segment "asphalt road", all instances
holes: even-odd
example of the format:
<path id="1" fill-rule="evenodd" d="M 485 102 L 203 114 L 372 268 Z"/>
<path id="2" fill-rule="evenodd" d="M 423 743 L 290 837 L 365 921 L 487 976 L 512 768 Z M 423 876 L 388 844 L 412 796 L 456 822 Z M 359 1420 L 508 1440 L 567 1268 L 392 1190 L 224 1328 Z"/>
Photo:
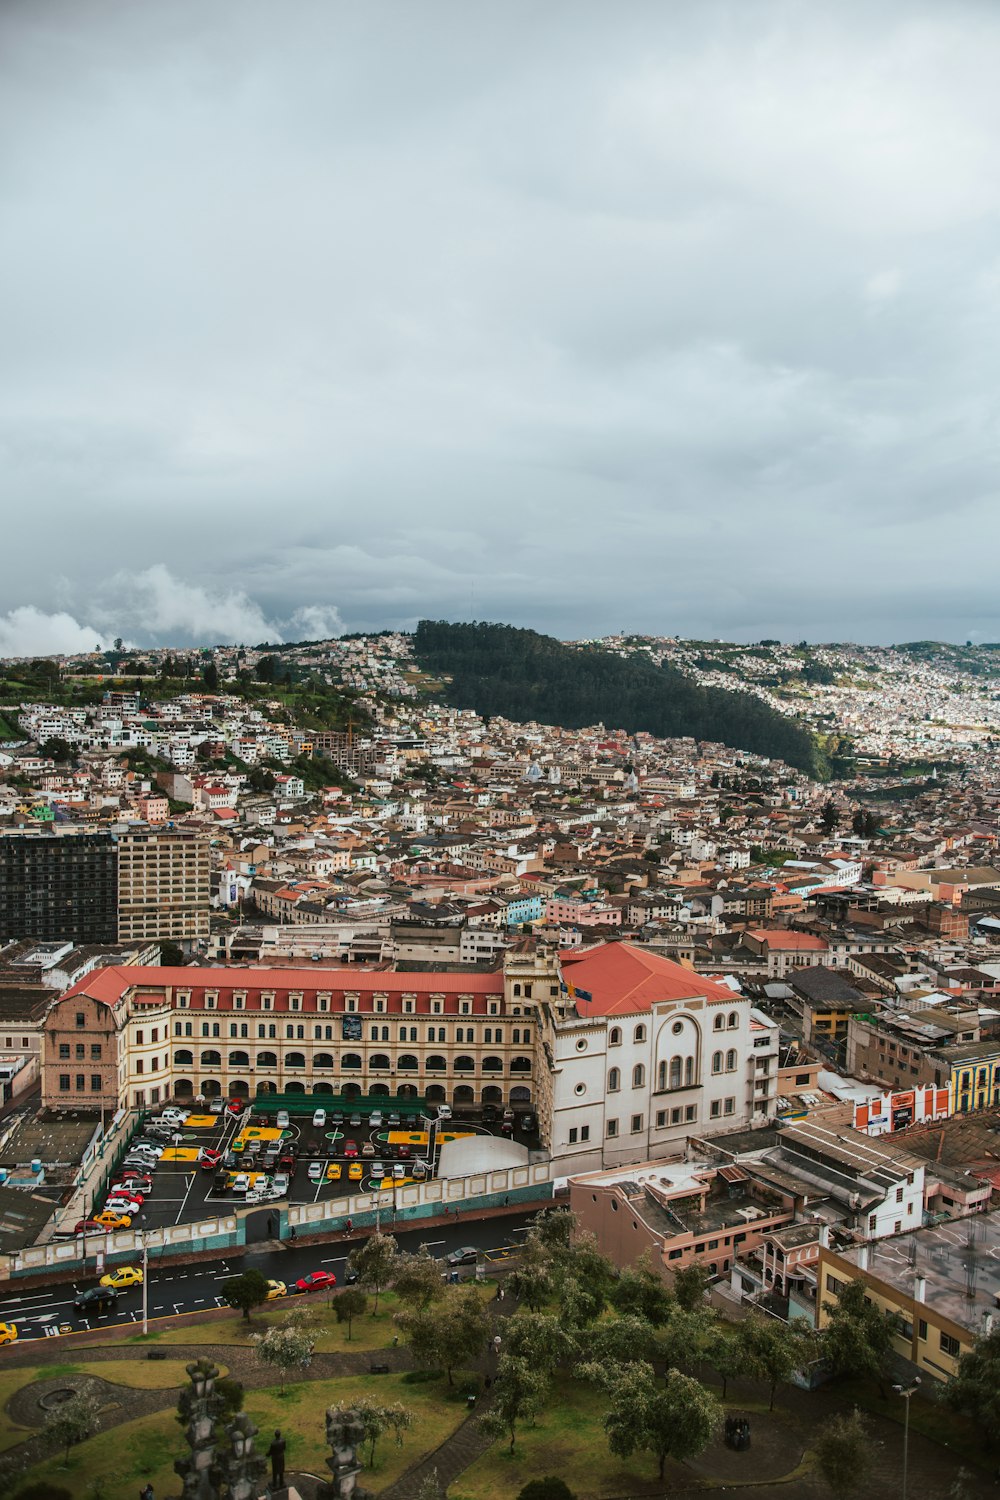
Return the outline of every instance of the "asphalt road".
<path id="1" fill-rule="evenodd" d="M 226 1305 L 220 1294 L 221 1282 L 251 1267 L 288 1284 L 314 1270 L 332 1271 L 343 1285 L 344 1267 L 349 1252 L 363 1241 L 360 1234 L 350 1239 L 338 1236 L 309 1247 L 289 1246 L 278 1251 L 266 1246 L 228 1260 L 226 1256 L 187 1265 L 178 1260 L 150 1261 L 148 1269 L 148 1310 L 150 1319 L 186 1312 L 205 1311 Z M 98 1284 L 96 1273 L 57 1285 L 25 1290 L 0 1302 L 0 1320 L 16 1323 L 19 1346 L 26 1340 L 52 1337 L 62 1332 L 142 1323 L 142 1289 L 120 1292 L 114 1312 L 88 1319 L 77 1315 L 72 1305 L 77 1292 Z M 500 1255 L 521 1240 L 534 1216 L 534 1211 L 487 1219 L 461 1218 L 457 1224 L 407 1230 L 396 1235 L 401 1249 L 413 1253 L 425 1243 L 437 1259 L 465 1245 Z"/>

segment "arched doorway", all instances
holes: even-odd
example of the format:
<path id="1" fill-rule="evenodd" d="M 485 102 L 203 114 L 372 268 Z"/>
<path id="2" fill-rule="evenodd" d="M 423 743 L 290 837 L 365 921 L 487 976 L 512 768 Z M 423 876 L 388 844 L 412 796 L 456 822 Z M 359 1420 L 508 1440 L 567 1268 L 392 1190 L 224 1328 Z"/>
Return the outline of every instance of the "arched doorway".
<path id="1" fill-rule="evenodd" d="M 512 1088 L 510 1092 L 510 1100 L 511 1104 L 522 1103 L 530 1103 L 531 1099 L 531 1091 L 527 1086 L 519 1085 Z"/>
<path id="2" fill-rule="evenodd" d="M 503 1089 L 495 1085 L 488 1085 L 483 1088 L 482 1095 L 482 1100 L 485 1103 L 500 1104 L 503 1102 Z"/>
<path id="3" fill-rule="evenodd" d="M 357 1083 L 351 1082 L 343 1084 L 341 1092 L 343 1097 L 353 1099 L 359 1097 L 361 1093 L 360 1087 Z"/>
<path id="4" fill-rule="evenodd" d="M 277 1092 L 276 1087 L 273 1081 L 262 1080 L 257 1083 L 256 1092 L 258 1096 L 272 1095 Z"/>
<path id="5" fill-rule="evenodd" d="M 444 1102 L 446 1095 L 445 1088 L 441 1085 L 436 1083 L 428 1085 L 426 1092 L 426 1097 L 428 1101 Z"/>
<path id="6" fill-rule="evenodd" d="M 218 1098 L 221 1094 L 221 1083 L 216 1079 L 203 1079 L 201 1085 L 200 1091 L 203 1096 L 207 1098 Z"/>
<path id="7" fill-rule="evenodd" d="M 474 1103 L 475 1096 L 474 1089 L 468 1085 L 459 1085 L 454 1089 L 453 1100 L 456 1106 L 467 1106 Z"/>
<path id="8" fill-rule="evenodd" d="M 314 1084 L 312 1091 L 313 1095 L 333 1095 L 333 1088 L 331 1084 L 324 1082 L 318 1082 Z"/>
<path id="9" fill-rule="evenodd" d="M 229 1089 L 229 1093 L 231 1097 L 236 1097 L 245 1099 L 249 1097 L 249 1086 L 245 1080 L 235 1080 L 230 1082 Z"/>
<path id="10" fill-rule="evenodd" d="M 288 1081 L 285 1086 L 285 1093 L 290 1095 L 295 1094 L 305 1094 L 305 1086 L 302 1081 Z"/>
<path id="11" fill-rule="evenodd" d="M 402 1084 L 397 1088 L 396 1095 L 397 1099 L 412 1099 L 417 1097 L 417 1090 L 414 1084 Z"/>
<path id="12" fill-rule="evenodd" d="M 369 1097 L 388 1097 L 390 1093 L 389 1087 L 384 1084 L 372 1084 L 369 1089 Z"/>
<path id="13" fill-rule="evenodd" d="M 174 1089 L 175 1098 L 186 1099 L 193 1097 L 193 1085 L 192 1080 L 185 1078 L 175 1080 Z"/>

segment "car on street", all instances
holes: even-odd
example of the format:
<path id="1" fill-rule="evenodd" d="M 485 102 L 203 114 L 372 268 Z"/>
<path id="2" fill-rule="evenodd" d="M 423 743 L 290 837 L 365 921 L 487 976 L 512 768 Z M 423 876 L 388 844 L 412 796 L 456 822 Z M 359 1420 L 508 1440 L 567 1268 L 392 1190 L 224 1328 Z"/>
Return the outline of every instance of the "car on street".
<path id="1" fill-rule="evenodd" d="M 381 1160 L 372 1162 L 369 1169 L 371 1176 L 374 1180 L 380 1181 L 386 1174 L 385 1164 Z"/>
<path id="2" fill-rule="evenodd" d="M 314 1112 L 312 1118 L 312 1124 L 313 1128 L 321 1128 L 325 1126 L 326 1122 L 326 1111 L 322 1108 L 317 1108 Z"/>
<path id="3" fill-rule="evenodd" d="M 334 1273 L 322 1270 L 317 1270 L 297 1280 L 294 1284 L 298 1292 L 309 1292 L 331 1288 L 337 1285 L 337 1279 Z"/>
<path id="4" fill-rule="evenodd" d="M 275 1300 L 287 1296 L 287 1286 L 285 1282 L 277 1279 L 268 1279 L 267 1284 L 267 1300 Z"/>
<path id="5" fill-rule="evenodd" d="M 375 1110 L 369 1115 L 369 1127 L 375 1129 L 380 1128 L 383 1123 L 383 1116 L 381 1111 Z"/>
<path id="6" fill-rule="evenodd" d="M 122 1266 L 106 1274 L 100 1278 L 100 1285 L 118 1290 L 124 1290 L 143 1284 L 143 1272 L 141 1268 L 129 1266 Z"/>
<path id="7" fill-rule="evenodd" d="M 223 1153 L 219 1149 L 210 1147 L 202 1147 L 199 1153 L 199 1164 L 203 1170 L 210 1170 L 216 1166 L 220 1161 Z"/>
<path id="8" fill-rule="evenodd" d="M 376 1148 L 374 1143 L 370 1141 L 367 1141 L 362 1144 L 361 1153 L 362 1157 L 374 1157 L 376 1153 Z"/>
<path id="9" fill-rule="evenodd" d="M 233 1178 L 231 1185 L 231 1189 L 234 1194 L 246 1194 L 250 1188 L 250 1178 L 248 1174 L 244 1173 L 238 1173 Z"/>
<path id="10" fill-rule="evenodd" d="M 451 1267 L 455 1267 L 476 1262 L 479 1255 L 478 1248 L 470 1246 L 464 1246 L 448 1254 L 446 1258 L 447 1264 Z"/>
<path id="11" fill-rule="evenodd" d="M 221 1115 L 225 1107 L 224 1102 L 220 1097 L 212 1100 L 208 1107 L 208 1111 L 213 1115 Z"/>
<path id="12" fill-rule="evenodd" d="M 16 1341 L 18 1337 L 18 1331 L 16 1325 L 11 1322 L 0 1322 L 0 1346 L 8 1344 Z"/>
<path id="13" fill-rule="evenodd" d="M 342 1177 L 343 1169 L 341 1163 L 337 1162 L 331 1162 L 327 1164 L 326 1177 L 327 1181 L 339 1181 Z"/>
<path id="14" fill-rule="evenodd" d="M 355 1181 L 361 1181 L 364 1174 L 364 1168 L 360 1161 L 352 1161 L 348 1168 L 348 1175 L 350 1180 Z"/>
<path id="15" fill-rule="evenodd" d="M 109 1226 L 93 1218 L 77 1221 L 72 1232 L 76 1235 L 91 1233 L 105 1233 L 109 1232 Z"/>
<path id="16" fill-rule="evenodd" d="M 130 1214 L 113 1211 L 106 1211 L 94 1216 L 95 1223 L 100 1224 L 110 1230 L 127 1229 L 131 1227 L 132 1219 Z"/>
<path id="17" fill-rule="evenodd" d="M 321 1181 L 324 1177 L 325 1173 L 325 1164 L 320 1161 L 314 1161 L 310 1163 L 307 1174 L 310 1181 L 315 1182 Z"/>
<path id="18" fill-rule="evenodd" d="M 289 1190 L 290 1180 L 288 1175 L 282 1172 L 275 1175 L 272 1181 L 272 1189 L 275 1197 L 285 1196 Z"/>
<path id="19" fill-rule="evenodd" d="M 84 1316 L 114 1311 L 117 1305 L 118 1295 L 114 1289 L 102 1286 L 97 1286 L 79 1293 L 74 1300 L 74 1308 L 77 1313 Z"/>
<path id="20" fill-rule="evenodd" d="M 278 1112 L 276 1119 L 276 1127 L 281 1130 L 288 1129 L 290 1124 L 290 1118 L 287 1111 L 283 1110 Z"/>
<path id="21" fill-rule="evenodd" d="M 356 1140 L 346 1140 L 343 1147 L 343 1155 L 347 1158 L 356 1158 L 358 1155 L 358 1148 Z"/>

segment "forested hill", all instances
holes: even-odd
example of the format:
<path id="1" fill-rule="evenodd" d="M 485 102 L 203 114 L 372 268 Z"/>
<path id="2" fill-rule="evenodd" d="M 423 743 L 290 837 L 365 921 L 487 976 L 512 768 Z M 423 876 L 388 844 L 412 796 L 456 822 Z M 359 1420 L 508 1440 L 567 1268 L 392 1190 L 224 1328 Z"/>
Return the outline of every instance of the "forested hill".
<path id="1" fill-rule="evenodd" d="M 718 742 L 781 760 L 816 776 L 822 773 L 820 752 L 811 733 L 748 692 L 702 687 L 677 670 L 635 657 L 625 658 L 595 647 L 571 647 L 536 632 L 498 624 L 425 621 L 420 621 L 413 639 L 414 655 L 423 670 L 452 677 L 445 696 L 456 706 L 472 708 L 482 714 L 580 728 L 598 722 L 630 733 L 645 731 L 660 737 L 686 736 Z"/>

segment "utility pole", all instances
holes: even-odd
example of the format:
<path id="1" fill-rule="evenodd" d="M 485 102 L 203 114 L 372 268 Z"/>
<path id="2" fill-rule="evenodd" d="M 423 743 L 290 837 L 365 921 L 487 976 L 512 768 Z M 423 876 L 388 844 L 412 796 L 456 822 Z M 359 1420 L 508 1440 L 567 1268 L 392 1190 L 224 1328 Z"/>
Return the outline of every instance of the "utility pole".
<path id="1" fill-rule="evenodd" d="M 921 1382 L 919 1376 L 915 1376 L 912 1383 L 908 1387 L 896 1383 L 893 1387 L 894 1391 L 905 1400 L 904 1437 L 902 1479 L 902 1500 L 907 1500 L 908 1468 L 908 1436 L 910 1412 L 910 1400 L 917 1390 Z"/>
<path id="2" fill-rule="evenodd" d="M 146 1236 L 146 1231 L 142 1230 L 142 1307 L 143 1335 L 148 1334 L 148 1258 Z"/>

